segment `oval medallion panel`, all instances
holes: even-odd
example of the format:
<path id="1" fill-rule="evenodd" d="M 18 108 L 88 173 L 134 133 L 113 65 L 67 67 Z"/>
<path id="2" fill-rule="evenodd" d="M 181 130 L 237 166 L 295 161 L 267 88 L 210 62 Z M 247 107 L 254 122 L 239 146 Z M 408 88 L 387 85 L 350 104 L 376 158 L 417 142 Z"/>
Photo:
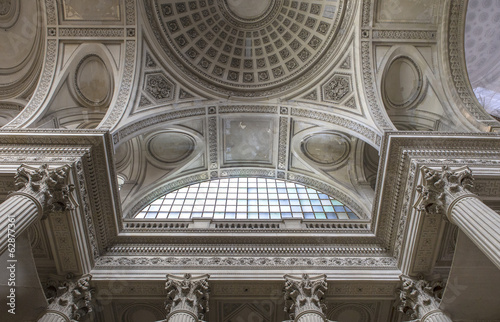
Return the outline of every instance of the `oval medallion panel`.
<path id="1" fill-rule="evenodd" d="M 333 133 L 324 132 L 326 133 L 315 133 L 303 139 L 301 147 L 304 154 L 306 156 L 313 161 L 325 165 L 335 165 L 340 163 L 346 159 L 350 150 L 350 143 L 343 136 Z"/>
<path id="2" fill-rule="evenodd" d="M 77 67 L 75 75 L 75 87 L 79 96 L 84 102 L 93 106 L 97 106 L 105 104 L 111 95 L 112 82 L 111 77 L 105 64 L 97 55 L 88 55 L 81 60 Z"/>
<path id="3" fill-rule="evenodd" d="M 384 78 L 385 97 L 391 107 L 404 108 L 408 107 L 414 103 L 421 92 L 422 86 L 422 75 L 420 70 L 416 64 L 413 61 L 406 57 L 399 57 L 391 62 Z"/>
<path id="4" fill-rule="evenodd" d="M 195 147 L 195 139 L 185 133 L 177 132 L 163 132 L 152 136 L 148 143 L 148 150 L 151 155 L 152 156 L 159 161 L 169 163 L 178 162 L 188 157 L 193 151 Z"/>

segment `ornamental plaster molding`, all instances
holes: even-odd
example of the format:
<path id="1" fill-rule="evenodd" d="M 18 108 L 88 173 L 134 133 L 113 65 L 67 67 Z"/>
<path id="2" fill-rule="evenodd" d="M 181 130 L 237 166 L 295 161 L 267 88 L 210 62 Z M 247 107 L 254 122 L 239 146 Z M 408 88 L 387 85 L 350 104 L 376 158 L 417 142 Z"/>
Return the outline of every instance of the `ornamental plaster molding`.
<path id="1" fill-rule="evenodd" d="M 427 43 L 436 41 L 437 34 L 437 30 L 382 30 L 374 29 L 372 32 L 372 39 L 381 40 L 395 40 L 412 41 L 416 41 L 420 40 L 422 41 L 426 41 Z"/>
<path id="2" fill-rule="evenodd" d="M 283 256 L 279 257 L 226 257 L 222 256 L 212 257 L 205 256 L 201 257 L 182 257 L 118 256 L 102 256 L 96 259 L 96 265 L 95 269 L 108 269 L 112 268 L 121 269 L 125 268 L 129 269 L 136 268 L 168 268 L 199 269 L 200 267 L 211 268 L 218 268 L 222 267 L 231 268 L 260 269 L 288 269 L 293 266 L 296 269 L 308 269 L 312 267 L 326 269 L 364 268 L 365 269 L 375 268 L 386 269 L 396 269 L 396 259 L 389 257 L 287 257 Z"/>
<path id="3" fill-rule="evenodd" d="M 316 255 L 333 256 L 337 255 L 342 256 L 356 255 L 365 256 L 369 255 L 374 256 L 385 256 L 385 250 L 376 245 L 350 245 L 346 244 L 331 246 L 314 246 L 310 245 L 304 246 L 246 246 L 230 245 L 222 248 L 215 246 L 195 245 L 191 246 L 175 245 L 170 246 L 156 245 L 147 246 L 141 245 L 136 245 L 116 244 L 108 248 L 105 256 L 131 256 L 135 255 L 144 256 L 156 256 L 160 255 L 165 256 L 182 256 L 193 255 L 197 256 L 208 255 L 217 256 L 236 255 L 243 256 L 270 255 L 275 256 L 284 254 L 298 256 Z"/>
<path id="4" fill-rule="evenodd" d="M 63 28 L 58 28 L 58 36 L 62 38 L 122 38 L 126 35 L 126 28 L 86 28 L 65 27 Z"/>
<path id="5" fill-rule="evenodd" d="M 125 54 L 120 87 L 116 95 L 116 99 L 111 102 L 108 112 L 106 116 L 98 127 L 100 129 L 113 129 L 121 118 L 122 118 L 125 110 L 130 99 L 131 95 L 135 94 L 133 88 L 137 54 L 137 41 L 132 39 L 125 40 Z"/>

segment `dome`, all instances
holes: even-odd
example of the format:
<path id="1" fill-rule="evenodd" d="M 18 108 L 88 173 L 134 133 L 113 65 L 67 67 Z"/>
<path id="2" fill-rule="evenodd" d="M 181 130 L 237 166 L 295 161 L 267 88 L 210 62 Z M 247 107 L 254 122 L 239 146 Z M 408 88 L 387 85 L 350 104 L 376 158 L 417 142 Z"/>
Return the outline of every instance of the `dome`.
<path id="1" fill-rule="evenodd" d="M 326 1 L 254 0 L 250 1 L 234 0 L 204 0 L 198 1 L 168 3 L 154 2 L 156 18 L 153 22 L 159 23 L 160 31 L 156 30 L 155 34 L 168 58 L 187 76 L 195 82 L 229 96 L 268 96 L 303 82 L 316 74 L 323 62 L 328 61 L 338 46 L 331 46 L 336 38 L 345 7 L 344 0 Z"/>

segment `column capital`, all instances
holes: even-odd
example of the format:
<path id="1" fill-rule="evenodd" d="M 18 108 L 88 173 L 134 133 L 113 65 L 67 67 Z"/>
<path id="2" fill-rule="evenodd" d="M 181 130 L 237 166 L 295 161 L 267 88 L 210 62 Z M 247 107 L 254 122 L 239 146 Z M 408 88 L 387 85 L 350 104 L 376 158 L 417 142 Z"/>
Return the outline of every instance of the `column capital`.
<path id="1" fill-rule="evenodd" d="M 324 303 L 324 295 L 327 289 L 326 275 L 322 274 L 317 276 L 311 277 L 307 274 L 304 274 L 300 277 L 289 275 L 285 275 L 285 286 L 284 290 L 285 310 L 289 315 L 291 319 L 296 319 L 301 315 L 309 312 L 318 314 L 325 320 L 324 314 L 323 310 L 327 307 Z"/>
<path id="2" fill-rule="evenodd" d="M 44 164 L 37 168 L 28 166 L 23 164 L 17 170 L 15 177 L 15 182 L 16 192 L 11 193 L 11 195 L 23 195 L 33 200 L 37 205 L 40 214 L 42 214 L 42 218 L 52 211 L 64 211 L 74 208 L 70 200 L 70 194 L 74 189 L 74 185 L 68 183 L 68 176 L 71 168 L 68 164 L 55 169 L 49 170 L 48 165 Z"/>
<path id="3" fill-rule="evenodd" d="M 165 288 L 167 292 L 166 309 L 168 313 L 167 320 L 171 316 L 176 313 L 184 312 L 195 317 L 199 320 L 203 320 L 206 314 L 209 310 L 208 304 L 210 291 L 208 284 L 209 274 L 194 277 L 190 274 L 185 274 L 181 277 L 167 274 L 166 279 Z"/>
<path id="4" fill-rule="evenodd" d="M 445 286 L 444 282 L 438 281 L 429 282 L 421 278 L 416 278 L 416 279 L 406 276 L 400 276 L 402 283 L 402 287 L 398 291 L 399 299 L 398 310 L 411 319 L 421 319 L 426 316 L 435 311 L 440 312 L 439 307 Z"/>
<path id="5" fill-rule="evenodd" d="M 465 197 L 472 196 L 476 196 L 469 190 L 473 189 L 473 180 L 472 172 L 467 166 L 452 170 L 447 166 L 443 166 L 441 171 L 429 168 L 424 166 L 421 170 L 424 182 L 415 189 L 419 192 L 420 196 L 415 205 L 417 209 L 424 211 L 430 214 L 438 214 L 445 215 L 449 220 L 452 207 L 457 201 Z"/>
<path id="6" fill-rule="evenodd" d="M 66 316 L 71 321 L 79 321 L 83 319 L 83 317 L 92 312 L 92 295 L 94 291 L 90 286 L 92 275 L 85 275 L 78 278 L 73 278 L 70 276 L 64 280 L 49 280 L 44 288 L 49 305 L 47 311 L 50 312 L 56 312 L 62 316 Z"/>

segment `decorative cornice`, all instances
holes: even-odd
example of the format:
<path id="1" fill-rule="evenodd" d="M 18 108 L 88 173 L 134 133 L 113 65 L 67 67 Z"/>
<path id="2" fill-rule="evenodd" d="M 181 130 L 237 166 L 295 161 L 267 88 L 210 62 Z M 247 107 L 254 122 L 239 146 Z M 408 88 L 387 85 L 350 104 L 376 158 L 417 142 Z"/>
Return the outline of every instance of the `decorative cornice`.
<path id="1" fill-rule="evenodd" d="M 337 268 L 371 268 L 392 269 L 396 269 L 396 259 L 389 257 L 289 257 L 284 256 L 276 257 L 266 257 L 258 256 L 252 257 L 214 256 L 202 256 L 198 257 L 190 256 L 185 257 L 161 256 L 102 256 L 96 259 L 96 269 L 123 268 L 141 267 L 156 268 L 163 267 L 178 268 L 223 267 L 245 268 L 252 269 L 285 269 L 290 267 L 307 269 L 313 267 L 328 269 Z"/>

